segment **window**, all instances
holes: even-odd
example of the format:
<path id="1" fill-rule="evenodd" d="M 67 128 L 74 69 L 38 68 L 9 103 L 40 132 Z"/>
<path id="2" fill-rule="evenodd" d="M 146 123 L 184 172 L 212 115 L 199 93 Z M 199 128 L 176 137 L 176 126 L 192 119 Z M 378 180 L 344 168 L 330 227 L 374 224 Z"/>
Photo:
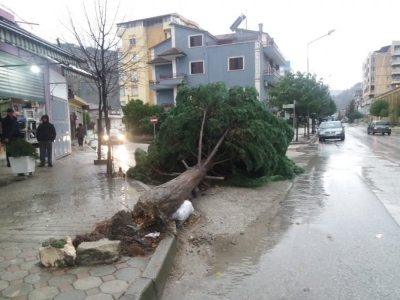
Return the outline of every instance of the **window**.
<path id="1" fill-rule="evenodd" d="M 131 81 L 134 82 L 138 81 L 138 76 L 137 71 L 132 71 L 131 76 Z"/>
<path id="2" fill-rule="evenodd" d="M 138 62 L 140 59 L 140 58 L 139 54 L 132 54 L 131 60 L 134 62 Z"/>
<path id="3" fill-rule="evenodd" d="M 375 82 L 375 77 L 373 75 L 371 78 L 371 82 Z"/>
<path id="4" fill-rule="evenodd" d="M 198 61 L 196 62 L 190 62 L 190 74 L 204 74 L 204 61 Z"/>
<path id="5" fill-rule="evenodd" d="M 136 43 L 136 38 L 130 38 L 129 41 L 130 46 L 131 45 L 135 45 Z"/>
<path id="6" fill-rule="evenodd" d="M 163 23 L 163 18 L 159 18 L 159 19 L 148 20 L 146 23 L 146 27 L 150 27 L 160 25 Z"/>
<path id="7" fill-rule="evenodd" d="M 124 88 L 120 88 L 120 96 L 125 96 L 125 89 Z"/>
<path id="8" fill-rule="evenodd" d="M 138 95 L 138 87 L 132 87 L 132 91 L 131 89 L 132 95 Z"/>
<path id="9" fill-rule="evenodd" d="M 375 72 L 375 67 L 372 67 L 371 70 L 373 72 Z"/>
<path id="10" fill-rule="evenodd" d="M 240 70 L 244 70 L 244 57 L 233 57 L 228 59 L 229 63 L 228 69 L 229 71 Z"/>
<path id="11" fill-rule="evenodd" d="M 372 61 L 373 62 L 375 62 L 375 58 L 373 56 Z"/>
<path id="12" fill-rule="evenodd" d="M 189 47 L 199 47 L 203 46 L 203 35 L 196 35 L 192 36 L 189 36 Z"/>
<path id="13" fill-rule="evenodd" d="M 119 71 L 119 79 L 120 81 L 124 80 L 124 72 L 123 71 Z"/>

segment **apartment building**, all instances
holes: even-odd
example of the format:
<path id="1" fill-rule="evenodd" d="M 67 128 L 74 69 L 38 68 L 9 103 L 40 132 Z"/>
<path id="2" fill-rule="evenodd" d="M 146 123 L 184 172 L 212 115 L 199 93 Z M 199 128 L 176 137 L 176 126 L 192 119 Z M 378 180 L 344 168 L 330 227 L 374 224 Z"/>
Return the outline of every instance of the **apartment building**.
<path id="1" fill-rule="evenodd" d="M 363 109 L 362 105 L 363 95 L 363 90 L 361 89 L 359 89 L 355 91 L 353 97 L 354 103 L 354 107 L 355 111 L 359 111 L 361 113 L 366 114 L 365 110 L 364 112 Z"/>
<path id="2" fill-rule="evenodd" d="M 259 93 L 260 102 L 268 99 L 268 88 L 278 82 L 281 75 L 281 69 L 287 66 L 285 58 L 273 39 L 263 29 L 263 25 L 259 23 L 259 31 L 236 28 L 241 22 L 235 22 L 231 29 L 234 33 L 221 35 L 213 35 L 207 31 L 175 23 L 170 24 L 171 32 L 171 37 L 152 47 L 151 52 L 152 59 L 147 63 L 153 67 L 153 73 L 150 87 L 155 93 L 153 103 L 168 106 L 174 103 L 178 88 L 182 81 L 191 86 L 221 81 L 229 87 L 236 85 L 245 86 L 254 86 Z"/>
<path id="3" fill-rule="evenodd" d="M 365 61 L 363 63 L 363 98 L 362 107 L 368 111 L 375 98 L 382 94 L 389 92 L 400 85 L 400 41 L 393 41 L 391 45 L 386 46 L 369 54 Z"/>
<path id="4" fill-rule="evenodd" d="M 123 105 L 131 99 L 140 99 L 146 103 L 154 104 L 154 92 L 149 87 L 149 81 L 152 80 L 153 69 L 153 65 L 146 64 L 151 58 L 150 48 L 163 41 L 171 38 L 171 24 L 177 24 L 197 29 L 200 27 L 195 22 L 191 21 L 176 13 L 164 15 L 148 18 L 135 20 L 117 24 L 118 28 L 118 35 L 122 40 L 119 52 L 123 53 L 124 61 L 131 60 L 136 61 L 134 69 L 128 74 L 122 75 L 124 84 L 120 91 L 120 97 L 121 105 Z"/>

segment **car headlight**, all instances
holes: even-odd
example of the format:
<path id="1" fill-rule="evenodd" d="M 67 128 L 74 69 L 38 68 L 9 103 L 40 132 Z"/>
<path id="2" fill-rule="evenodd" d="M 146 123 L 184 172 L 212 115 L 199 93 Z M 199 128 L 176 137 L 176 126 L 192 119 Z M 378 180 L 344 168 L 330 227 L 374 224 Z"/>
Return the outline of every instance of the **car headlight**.
<path id="1" fill-rule="evenodd" d="M 119 140 L 124 140 L 124 136 L 121 134 L 119 134 L 118 137 Z"/>
<path id="2" fill-rule="evenodd" d="M 107 141 L 109 138 L 109 136 L 108 135 L 104 135 L 103 138 L 103 139 Z"/>

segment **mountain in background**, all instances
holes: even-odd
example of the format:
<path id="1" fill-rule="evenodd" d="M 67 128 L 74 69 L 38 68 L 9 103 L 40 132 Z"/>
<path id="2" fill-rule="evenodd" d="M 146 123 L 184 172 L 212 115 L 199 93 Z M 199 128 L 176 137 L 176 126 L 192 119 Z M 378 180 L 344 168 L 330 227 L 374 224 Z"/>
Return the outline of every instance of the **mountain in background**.
<path id="1" fill-rule="evenodd" d="M 353 98 L 354 94 L 356 90 L 362 89 L 362 84 L 361 82 L 354 85 L 354 86 L 349 89 L 343 91 L 335 95 L 332 92 L 334 91 L 331 91 L 332 98 L 336 104 L 337 108 L 338 112 L 339 111 L 345 108 L 350 102 Z"/>
<path id="2" fill-rule="evenodd" d="M 338 95 L 342 92 L 344 91 L 342 90 L 330 90 L 330 95 L 333 97 Z"/>

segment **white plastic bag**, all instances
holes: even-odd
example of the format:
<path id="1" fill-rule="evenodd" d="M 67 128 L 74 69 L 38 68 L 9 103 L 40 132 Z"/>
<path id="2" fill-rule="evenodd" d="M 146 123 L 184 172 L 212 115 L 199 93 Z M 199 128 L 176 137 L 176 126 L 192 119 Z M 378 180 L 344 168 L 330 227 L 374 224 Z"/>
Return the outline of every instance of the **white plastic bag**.
<path id="1" fill-rule="evenodd" d="M 173 219 L 181 221 L 185 221 L 194 211 L 193 205 L 192 204 L 189 200 L 185 200 L 182 204 L 177 210 L 177 211 L 173 213 L 172 218 Z"/>
<path id="2" fill-rule="evenodd" d="M 155 238 L 159 236 L 160 236 L 160 232 L 153 232 L 155 233 L 150 233 L 144 236 L 144 237 L 149 238 Z"/>

